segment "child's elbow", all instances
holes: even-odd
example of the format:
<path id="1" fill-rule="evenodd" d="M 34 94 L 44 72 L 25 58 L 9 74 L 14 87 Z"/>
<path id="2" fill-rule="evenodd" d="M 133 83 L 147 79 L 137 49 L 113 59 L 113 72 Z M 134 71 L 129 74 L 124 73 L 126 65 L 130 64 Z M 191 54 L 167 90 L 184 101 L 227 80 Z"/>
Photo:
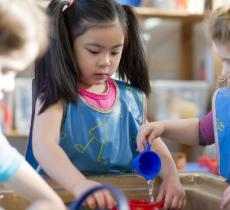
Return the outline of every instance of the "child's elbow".
<path id="1" fill-rule="evenodd" d="M 33 154 L 35 158 L 39 163 L 43 161 L 43 160 L 46 156 L 46 149 L 41 145 L 33 142 L 32 148 L 33 150 Z"/>

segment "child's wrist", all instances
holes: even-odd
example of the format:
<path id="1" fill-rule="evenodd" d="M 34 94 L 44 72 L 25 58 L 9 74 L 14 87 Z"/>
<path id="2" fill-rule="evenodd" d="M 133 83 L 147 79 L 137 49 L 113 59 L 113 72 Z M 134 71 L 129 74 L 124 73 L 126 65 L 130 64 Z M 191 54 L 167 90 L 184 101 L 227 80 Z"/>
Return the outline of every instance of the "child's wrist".
<path id="1" fill-rule="evenodd" d="M 164 173 L 160 175 L 160 176 L 162 180 L 167 180 L 165 179 L 170 180 L 171 179 L 173 181 L 178 180 L 179 182 L 179 177 L 177 171 L 176 171 L 172 173 L 172 171 L 169 172 L 171 173 Z"/>
<path id="2" fill-rule="evenodd" d="M 160 136 L 165 137 L 167 136 L 167 121 L 166 120 L 162 120 L 161 122 L 160 120 L 162 131 L 162 135 Z"/>
<path id="3" fill-rule="evenodd" d="M 76 177 L 77 182 L 75 183 L 71 190 L 71 193 L 75 194 L 73 195 L 75 196 L 77 191 L 79 191 L 79 187 L 81 186 L 82 182 L 84 182 L 88 179 L 82 175 L 83 176 Z"/>
<path id="4" fill-rule="evenodd" d="M 163 179 L 171 179 L 169 178 L 175 179 L 175 178 L 179 179 L 178 173 L 176 167 L 175 163 L 171 155 L 170 154 L 169 152 L 168 154 L 164 154 L 161 156 L 162 162 L 165 166 L 168 166 L 162 170 L 161 169 L 160 176 Z"/>

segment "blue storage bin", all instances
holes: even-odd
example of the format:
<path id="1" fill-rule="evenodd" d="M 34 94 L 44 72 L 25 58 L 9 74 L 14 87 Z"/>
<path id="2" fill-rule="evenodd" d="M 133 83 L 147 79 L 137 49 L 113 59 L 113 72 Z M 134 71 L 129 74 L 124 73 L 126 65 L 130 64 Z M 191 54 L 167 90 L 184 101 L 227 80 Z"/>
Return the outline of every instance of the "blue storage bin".
<path id="1" fill-rule="evenodd" d="M 141 4 L 141 0 L 116 0 L 118 3 L 123 4 L 134 6 L 140 6 Z"/>

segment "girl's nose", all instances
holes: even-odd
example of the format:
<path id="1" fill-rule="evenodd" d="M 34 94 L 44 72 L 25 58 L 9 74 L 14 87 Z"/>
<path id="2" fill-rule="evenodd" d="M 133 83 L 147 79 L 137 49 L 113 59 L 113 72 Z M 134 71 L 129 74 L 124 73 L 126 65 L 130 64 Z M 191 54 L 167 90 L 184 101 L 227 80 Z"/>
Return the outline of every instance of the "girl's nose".
<path id="1" fill-rule="evenodd" d="M 100 59 L 98 63 L 98 65 L 102 67 L 106 67 L 110 65 L 111 64 L 110 55 L 103 55 Z"/>

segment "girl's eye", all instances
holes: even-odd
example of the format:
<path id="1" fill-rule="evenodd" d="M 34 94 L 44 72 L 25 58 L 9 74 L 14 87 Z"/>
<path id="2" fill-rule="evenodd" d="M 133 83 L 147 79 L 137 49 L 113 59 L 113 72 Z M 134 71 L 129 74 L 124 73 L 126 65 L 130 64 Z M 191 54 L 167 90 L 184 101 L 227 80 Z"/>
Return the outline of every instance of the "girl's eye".
<path id="1" fill-rule="evenodd" d="M 111 54 L 114 56 L 120 54 L 120 52 L 112 52 Z"/>
<path id="2" fill-rule="evenodd" d="M 98 54 L 99 54 L 99 51 L 93 50 L 89 50 L 91 49 L 88 50 L 91 54 L 95 54 L 93 55 Z"/>

